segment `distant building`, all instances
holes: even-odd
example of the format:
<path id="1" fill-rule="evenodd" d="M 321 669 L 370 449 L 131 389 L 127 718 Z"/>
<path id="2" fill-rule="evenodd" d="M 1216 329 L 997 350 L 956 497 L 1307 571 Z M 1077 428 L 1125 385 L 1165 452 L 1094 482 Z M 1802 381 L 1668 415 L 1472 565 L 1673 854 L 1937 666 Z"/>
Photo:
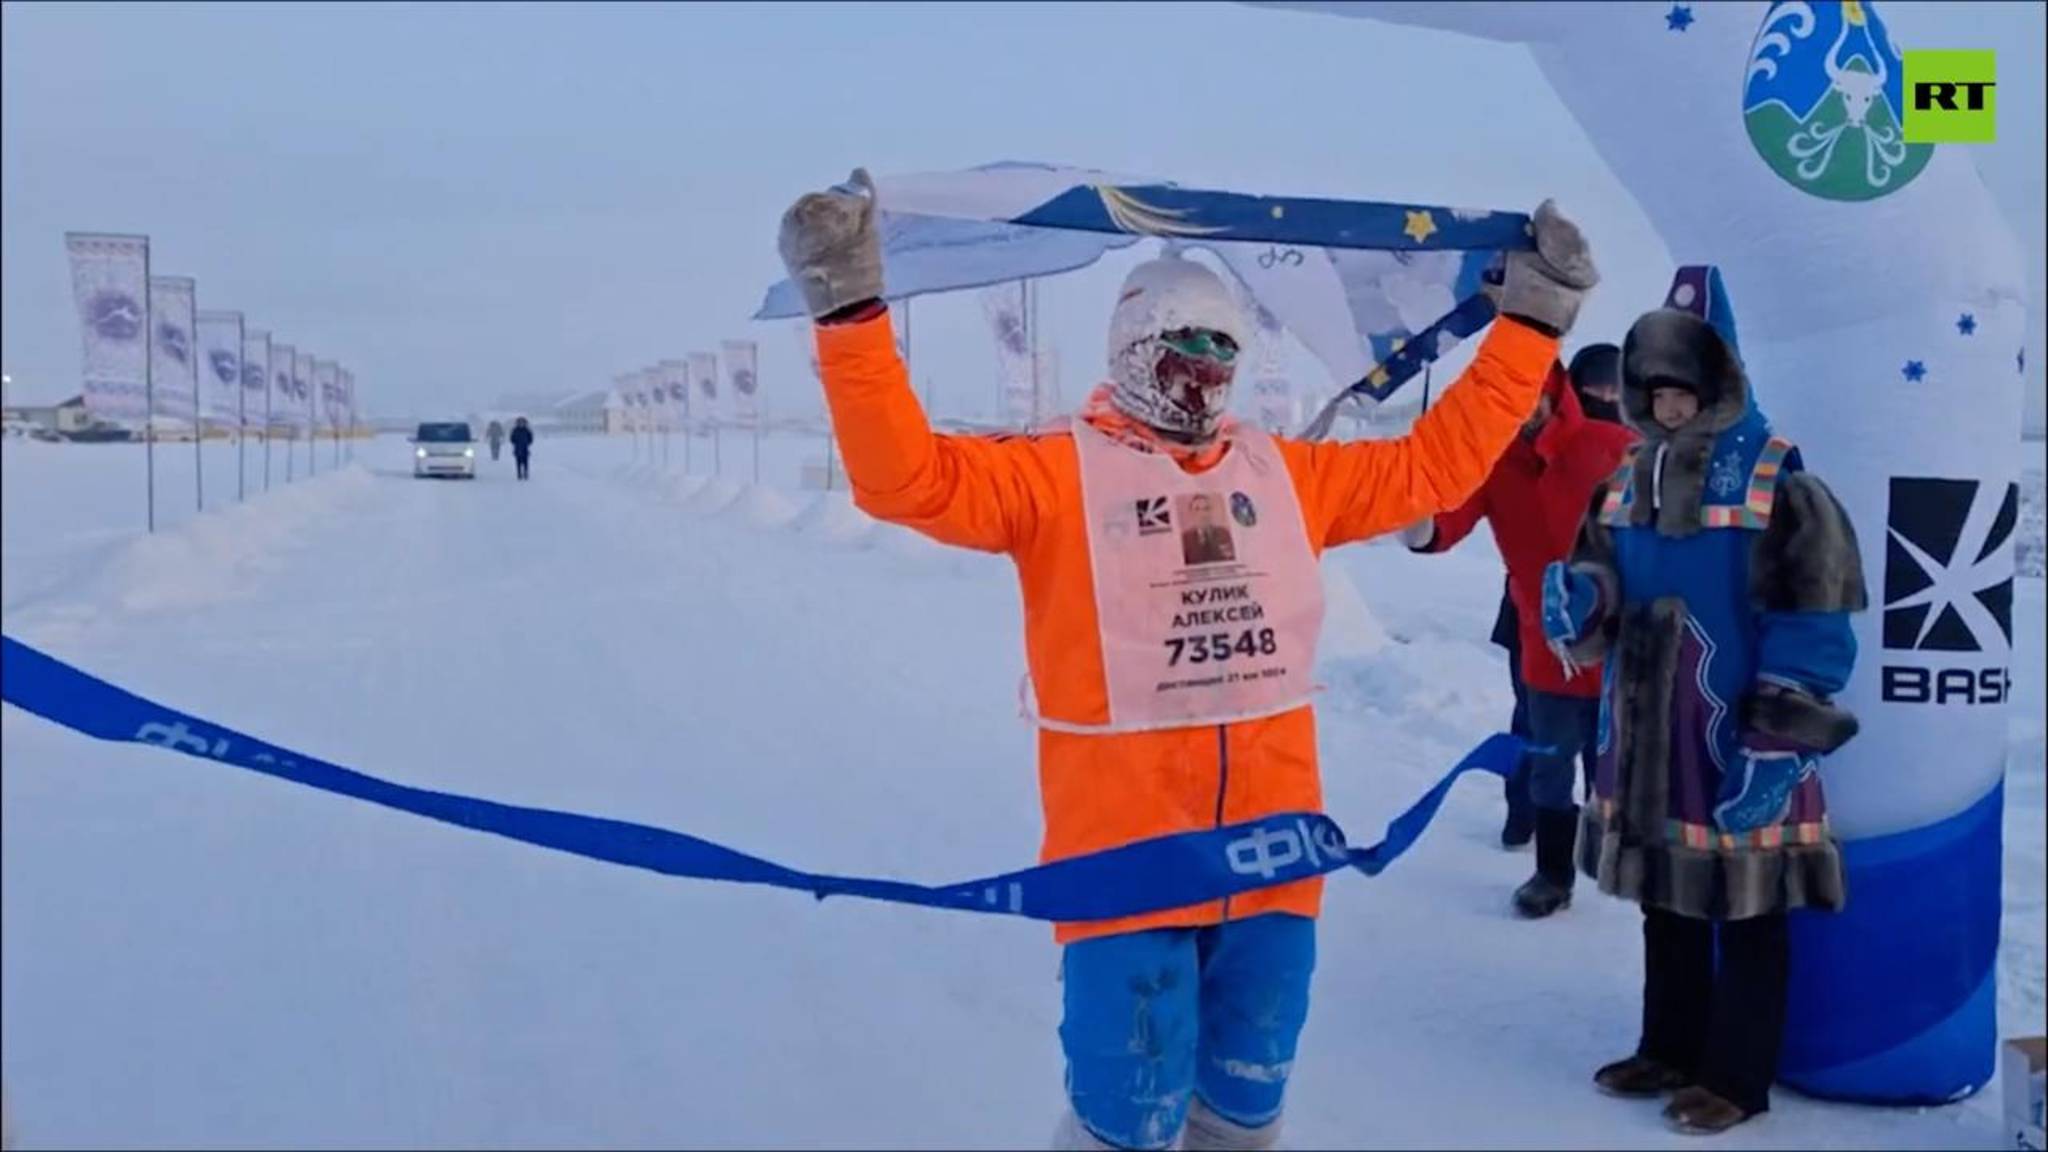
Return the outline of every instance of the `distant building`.
<path id="1" fill-rule="evenodd" d="M 561 399 L 542 419 L 558 431 L 588 434 L 604 434 L 610 430 L 607 414 L 607 401 L 610 394 L 605 390 L 594 390 L 580 393 Z"/>
<path id="2" fill-rule="evenodd" d="M 43 428 L 61 435 L 67 435 L 87 429 L 96 422 L 87 409 L 81 394 L 54 405 L 31 405 L 9 406 L 0 412 L 7 424 L 26 424 Z"/>

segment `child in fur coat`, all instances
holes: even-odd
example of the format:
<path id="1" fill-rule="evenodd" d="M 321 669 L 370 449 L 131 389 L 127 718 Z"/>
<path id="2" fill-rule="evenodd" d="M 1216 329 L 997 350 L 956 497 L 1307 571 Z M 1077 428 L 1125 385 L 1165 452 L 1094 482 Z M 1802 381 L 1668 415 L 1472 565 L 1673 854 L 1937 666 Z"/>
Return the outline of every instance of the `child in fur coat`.
<path id="1" fill-rule="evenodd" d="M 1653 1098 L 1672 1093 L 1664 1115 L 1681 1131 L 1721 1132 L 1767 1110 L 1782 1041 L 1790 960 L 1787 914 L 1795 909 L 1837 910 L 1846 898 L 1841 855 L 1828 827 L 1818 761 L 1854 736 L 1856 719 L 1829 700 L 1848 680 L 1856 653 L 1848 615 L 1867 606 L 1856 536 L 1843 508 L 1758 409 L 1740 359 L 1732 316 L 1716 268 L 1681 268 L 1665 306 L 1641 317 L 1627 335 L 1622 357 L 1624 415 L 1644 438 L 1594 496 L 1571 559 L 1545 570 L 1544 636 L 1567 663 L 1604 662 L 1593 804 L 1583 814 L 1578 865 L 1609 894 L 1637 901 L 1644 911 L 1645 975 L 1641 1040 L 1636 1054 L 1599 1069 L 1595 1084 L 1615 1096 Z"/>

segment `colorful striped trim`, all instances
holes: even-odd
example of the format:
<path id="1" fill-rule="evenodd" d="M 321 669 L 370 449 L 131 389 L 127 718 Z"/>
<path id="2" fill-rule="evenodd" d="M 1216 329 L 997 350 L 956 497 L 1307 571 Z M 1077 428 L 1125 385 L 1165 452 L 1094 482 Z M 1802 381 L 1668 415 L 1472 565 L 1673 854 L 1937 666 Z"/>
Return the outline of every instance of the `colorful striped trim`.
<path id="1" fill-rule="evenodd" d="M 1628 513 L 1634 499 L 1634 493 L 1632 480 L 1636 450 L 1631 446 L 1622 462 L 1606 481 L 1606 491 L 1599 517 L 1600 522 L 1607 525 L 1624 525 L 1628 523 Z"/>
<path id="2" fill-rule="evenodd" d="M 1732 527 L 1760 530 L 1768 527 L 1773 506 L 1777 481 L 1788 455 L 1793 448 L 1792 442 L 1773 436 L 1761 451 L 1752 469 L 1745 504 L 1737 506 L 1718 505 L 1702 507 L 1702 521 L 1705 527 L 1719 528 Z"/>
<path id="3" fill-rule="evenodd" d="M 1828 838 L 1828 824 L 1823 820 L 1791 824 L 1773 824 L 1742 834 L 1725 833 L 1716 827 L 1673 819 L 1666 820 L 1665 838 L 1668 842 L 1701 851 L 1752 851 L 1780 849 L 1787 846 L 1812 846 L 1824 843 Z M 1602 822 L 1611 824 L 1617 807 L 1613 800 L 1602 798 L 1596 804 Z"/>

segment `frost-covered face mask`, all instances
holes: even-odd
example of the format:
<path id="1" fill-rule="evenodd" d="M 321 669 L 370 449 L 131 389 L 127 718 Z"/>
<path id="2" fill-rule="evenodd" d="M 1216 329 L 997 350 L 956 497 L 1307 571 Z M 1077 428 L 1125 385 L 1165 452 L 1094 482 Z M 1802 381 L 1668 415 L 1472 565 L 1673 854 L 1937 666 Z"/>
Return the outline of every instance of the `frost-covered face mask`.
<path id="1" fill-rule="evenodd" d="M 1119 409 L 1170 440 L 1199 445 L 1214 438 L 1226 413 L 1238 352 L 1236 340 L 1224 333 L 1208 329 L 1182 328 L 1144 338 L 1124 350 L 1117 363 L 1112 398 Z"/>

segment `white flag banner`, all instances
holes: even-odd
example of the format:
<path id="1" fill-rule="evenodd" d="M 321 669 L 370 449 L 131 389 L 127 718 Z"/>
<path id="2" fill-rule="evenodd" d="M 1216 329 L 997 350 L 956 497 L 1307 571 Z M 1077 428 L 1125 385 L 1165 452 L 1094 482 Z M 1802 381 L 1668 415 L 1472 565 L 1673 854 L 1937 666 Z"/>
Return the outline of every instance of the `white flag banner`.
<path id="1" fill-rule="evenodd" d="M 82 395 L 87 408 L 94 416 L 111 421 L 139 421 L 147 418 L 148 364 L 148 285 L 149 243 L 147 237 L 78 233 L 66 233 L 66 244 L 83 341 Z"/>
<path id="2" fill-rule="evenodd" d="M 340 375 L 340 387 L 342 403 L 342 416 L 341 425 L 352 434 L 358 423 L 359 412 L 353 373 L 343 368 Z"/>
<path id="3" fill-rule="evenodd" d="M 657 386 L 675 417 L 678 424 L 684 426 L 688 425 L 692 409 L 692 399 L 689 386 L 687 361 L 677 359 L 664 359 L 656 366 Z"/>
<path id="4" fill-rule="evenodd" d="M 317 399 L 313 414 L 316 426 L 325 429 L 338 428 L 340 412 L 339 383 L 339 364 L 330 360 L 314 360 L 313 372 Z"/>
<path id="5" fill-rule="evenodd" d="M 737 419 L 744 424 L 753 425 L 759 422 L 760 410 L 758 391 L 758 347 L 756 342 L 748 340 L 730 340 L 721 342 L 721 352 L 725 365 L 727 387 Z"/>
<path id="6" fill-rule="evenodd" d="M 648 399 L 651 429 L 666 430 L 672 426 L 674 418 L 671 401 L 664 384 L 663 373 L 659 366 L 655 365 L 642 370 L 641 375 L 644 382 L 644 393 Z"/>
<path id="7" fill-rule="evenodd" d="M 267 401 L 268 422 L 271 427 L 295 427 L 293 414 L 296 404 L 294 381 L 296 351 L 292 345 L 273 342 L 271 353 L 271 389 Z"/>
<path id="8" fill-rule="evenodd" d="M 218 426 L 236 426 L 240 416 L 244 318 L 240 312 L 203 311 L 198 314 L 198 330 L 200 354 L 201 410 L 207 421 Z"/>
<path id="9" fill-rule="evenodd" d="M 720 409 L 719 399 L 720 393 L 717 357 L 713 352 L 696 352 L 689 355 L 689 367 L 696 394 L 695 400 L 703 402 L 702 417 L 714 423 L 718 420 Z"/>
<path id="10" fill-rule="evenodd" d="M 243 336 L 241 372 L 242 401 L 241 420 L 243 428 L 268 425 L 271 349 L 271 333 L 245 328 Z"/>
<path id="11" fill-rule="evenodd" d="M 311 429 L 315 426 L 312 381 L 314 374 L 315 357 L 309 352 L 301 350 L 295 353 L 292 369 L 293 400 L 289 417 L 294 428 Z"/>
<path id="12" fill-rule="evenodd" d="M 197 418 L 198 357 L 196 345 L 196 282 L 190 277 L 151 277 L 149 281 L 149 308 L 153 337 L 151 343 L 151 368 L 156 416 L 191 422 Z"/>
<path id="13" fill-rule="evenodd" d="M 996 351 L 1001 403 L 999 417 L 1010 427 L 1021 429 L 1032 426 L 1038 415 L 1034 401 L 1033 366 L 1025 316 L 1025 283 L 1019 279 L 983 288 L 980 293 L 981 304 L 992 331 Z"/>
<path id="14" fill-rule="evenodd" d="M 630 429 L 636 432 L 644 430 L 648 421 L 648 406 L 650 399 L 647 394 L 645 369 L 637 369 L 625 374 L 623 397 L 627 406 Z"/>

